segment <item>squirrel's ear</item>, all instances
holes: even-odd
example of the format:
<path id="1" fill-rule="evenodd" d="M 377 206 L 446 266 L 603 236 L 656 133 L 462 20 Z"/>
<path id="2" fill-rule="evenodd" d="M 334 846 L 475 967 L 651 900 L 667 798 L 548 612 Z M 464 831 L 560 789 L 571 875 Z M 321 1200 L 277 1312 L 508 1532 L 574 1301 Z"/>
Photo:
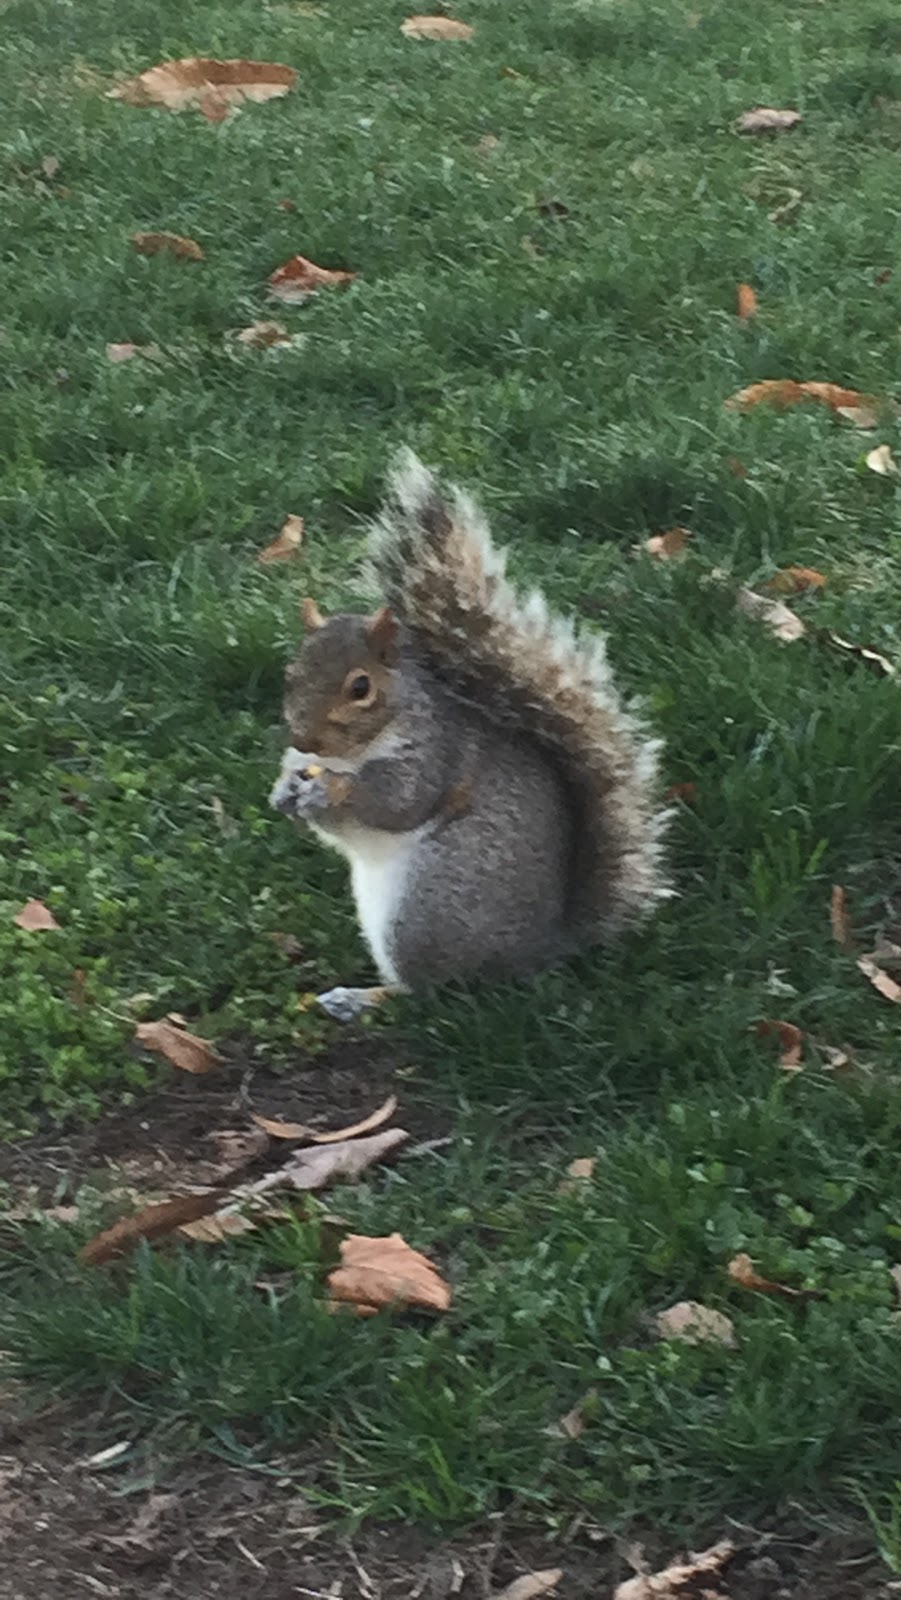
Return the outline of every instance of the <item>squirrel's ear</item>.
<path id="1" fill-rule="evenodd" d="M 308 597 L 302 600 L 300 609 L 303 626 L 308 631 L 315 631 L 324 626 L 326 620 L 313 598 Z"/>
<path id="2" fill-rule="evenodd" d="M 392 665 L 396 662 L 398 653 L 398 624 L 389 607 L 383 606 L 369 619 L 366 630 L 367 641 L 378 659 L 388 665 Z"/>

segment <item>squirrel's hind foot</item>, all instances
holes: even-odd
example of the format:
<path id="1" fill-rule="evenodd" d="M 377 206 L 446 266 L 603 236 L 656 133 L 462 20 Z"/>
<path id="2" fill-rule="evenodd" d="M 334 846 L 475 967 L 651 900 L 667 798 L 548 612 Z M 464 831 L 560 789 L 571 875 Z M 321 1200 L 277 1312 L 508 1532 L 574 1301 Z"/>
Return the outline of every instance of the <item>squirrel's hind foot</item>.
<path id="1" fill-rule="evenodd" d="M 400 991 L 396 988 L 384 987 L 360 988 L 337 986 L 315 997 L 317 1004 L 332 1020 L 347 1024 L 379 1006 Z"/>

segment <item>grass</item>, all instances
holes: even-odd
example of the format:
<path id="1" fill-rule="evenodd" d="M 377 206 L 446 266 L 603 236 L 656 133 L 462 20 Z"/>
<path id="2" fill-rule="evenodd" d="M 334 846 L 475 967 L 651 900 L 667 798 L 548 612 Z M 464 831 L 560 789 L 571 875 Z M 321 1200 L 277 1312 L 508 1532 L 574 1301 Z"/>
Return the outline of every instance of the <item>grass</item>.
<path id="1" fill-rule="evenodd" d="M 861 467 L 870 443 L 899 444 L 894 422 L 865 437 L 819 410 L 739 416 L 722 408 L 729 393 L 761 377 L 825 378 L 881 395 L 899 392 L 901 307 L 897 169 L 901 138 L 901 29 L 887 0 L 842 7 L 760 0 L 752 22 L 724 0 L 471 1 L 472 45 L 418 45 L 399 34 L 404 6 L 271 3 L 41 5 L 13 0 L 0 45 L 0 176 L 7 227 L 0 265 L 3 587 L 0 1088 L 7 1131 L 109 1105 L 156 1078 L 130 1051 L 131 1016 L 183 1010 L 209 1038 L 242 1040 L 279 1068 L 324 1048 L 334 1029 L 296 1007 L 298 972 L 272 950 L 271 933 L 291 929 L 304 941 L 301 989 L 367 974 L 339 865 L 268 812 L 283 664 L 295 636 L 299 586 L 331 606 L 349 598 L 362 525 L 400 442 L 480 492 L 519 575 L 608 631 L 614 664 L 667 740 L 666 782 L 697 784 L 672 827 L 678 898 L 645 930 L 530 987 L 453 991 L 398 1011 L 392 1024 L 417 1067 L 403 1093 L 453 1109 L 453 1147 L 340 1196 L 352 1224 L 435 1251 L 456 1286 L 455 1310 L 438 1326 L 328 1319 L 317 1306 L 320 1242 L 315 1221 L 221 1250 L 140 1257 L 123 1272 L 79 1274 L 69 1232 L 46 1227 L 7 1268 L 1 1339 L 27 1377 L 108 1393 L 110 1414 L 233 1451 L 317 1442 L 316 1492 L 342 1512 L 456 1523 L 516 1499 L 561 1523 L 578 1507 L 618 1528 L 651 1517 L 683 1533 L 795 1499 L 823 1507 L 865 1495 L 882 1532 L 895 1526 L 901 1459 L 901 1371 L 889 1268 L 900 1250 L 898 1018 L 829 939 L 829 885 L 845 882 L 863 938 L 899 922 L 899 688 L 809 639 L 785 649 L 733 609 L 732 589 L 795 562 L 826 573 L 824 594 L 791 602 L 802 616 L 899 659 L 901 521 L 896 486 Z M 221 125 L 121 106 L 102 93 L 115 76 L 192 52 L 289 60 L 300 72 L 296 93 Z M 361 274 L 351 290 L 278 313 L 299 339 L 281 352 L 242 351 L 227 332 L 267 314 L 265 276 L 294 251 Z M 782 1075 L 750 1024 L 774 1013 L 854 1052 L 869 1073 Z M 736 1319 L 737 1351 L 655 1344 L 647 1317 L 682 1296 L 717 1304 Z M 808 1306 L 751 1295 L 729 1284 L 724 1264 L 745 1249 L 773 1276 L 827 1290 Z M 754 103 L 799 108 L 801 130 L 775 141 L 738 139 L 732 119 Z M 162 228 L 194 235 L 207 252 L 200 266 L 132 254 L 129 233 Z M 302 576 L 253 561 L 290 511 L 308 519 Z M 694 530 L 689 556 L 673 566 L 633 557 L 635 543 L 677 522 Z M 565 1445 L 544 1430 L 591 1388 L 596 1411 L 581 1440 Z M 33 895 L 52 906 L 62 931 L 28 937 L 11 917 Z M 557 1193 L 568 1159 L 599 1156 L 586 1194 Z M 106 342 L 157 343 L 164 359 L 110 365 Z M 251 1285 L 271 1265 L 294 1269 L 292 1289 L 263 1298 Z M 738 281 L 757 287 L 761 314 L 746 326 L 734 316 Z M 784 227 L 768 215 L 798 192 L 802 202 Z M 213 798 L 238 826 L 222 832 Z"/>

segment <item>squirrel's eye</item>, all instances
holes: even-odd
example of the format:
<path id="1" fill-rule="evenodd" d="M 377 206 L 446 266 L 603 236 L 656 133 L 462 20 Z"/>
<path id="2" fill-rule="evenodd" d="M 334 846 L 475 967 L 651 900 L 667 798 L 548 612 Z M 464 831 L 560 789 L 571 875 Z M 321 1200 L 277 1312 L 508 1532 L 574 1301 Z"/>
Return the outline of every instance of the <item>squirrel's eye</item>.
<path id="1" fill-rule="evenodd" d="M 369 677 L 365 673 L 361 673 L 352 679 L 349 686 L 349 692 L 352 699 L 357 700 L 363 700 L 369 695 L 371 686 Z"/>

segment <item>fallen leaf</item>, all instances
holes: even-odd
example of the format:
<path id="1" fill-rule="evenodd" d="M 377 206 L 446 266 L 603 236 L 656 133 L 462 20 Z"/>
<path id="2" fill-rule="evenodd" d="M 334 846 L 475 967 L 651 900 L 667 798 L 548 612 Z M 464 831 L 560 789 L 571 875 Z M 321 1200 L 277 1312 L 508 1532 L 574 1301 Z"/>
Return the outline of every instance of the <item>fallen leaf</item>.
<path id="1" fill-rule="evenodd" d="M 754 318 L 758 308 L 758 301 L 756 292 L 752 286 L 746 283 L 739 283 L 737 291 L 737 315 L 740 320 L 744 321 Z"/>
<path id="2" fill-rule="evenodd" d="M 566 1176 L 558 1186 L 558 1193 L 565 1194 L 584 1192 L 587 1185 L 592 1179 L 596 1164 L 595 1157 L 580 1157 L 570 1162 L 566 1170 Z"/>
<path id="3" fill-rule="evenodd" d="M 861 404 L 853 405 L 839 405 L 834 408 L 837 415 L 850 422 L 861 430 L 868 431 L 874 429 L 879 425 L 880 417 L 875 401 L 871 402 L 865 401 Z"/>
<path id="4" fill-rule="evenodd" d="M 842 885 L 834 885 L 831 890 L 830 909 L 830 923 L 833 939 L 847 952 L 851 952 L 855 947 L 855 941 L 851 927 L 847 904 L 846 891 Z"/>
<path id="5" fill-rule="evenodd" d="M 682 552 L 691 536 L 691 531 L 686 527 L 675 526 L 664 532 L 650 537 L 645 542 L 642 548 L 650 555 L 658 559 L 666 560 L 671 559 Z"/>
<path id="6" fill-rule="evenodd" d="M 61 163 L 57 156 L 51 154 L 43 157 L 40 164 L 43 175 L 49 180 L 53 180 L 57 175 L 60 169 Z"/>
<path id="7" fill-rule="evenodd" d="M 612 1600 L 677 1600 L 689 1585 L 694 1585 L 696 1580 L 719 1574 L 735 1552 L 734 1546 L 730 1540 L 723 1540 L 701 1554 L 689 1557 L 686 1562 L 676 1562 L 656 1574 L 641 1574 L 618 1585 Z M 716 1600 L 716 1591 L 701 1591 Z M 696 1595 L 698 1591 L 693 1588 L 692 1593 Z"/>
<path id="8" fill-rule="evenodd" d="M 756 1272 L 750 1257 L 747 1253 L 740 1253 L 729 1262 L 727 1270 L 730 1278 L 744 1288 L 752 1291 L 780 1296 L 796 1300 L 821 1299 L 825 1297 L 825 1292 L 821 1290 L 791 1287 L 766 1278 Z"/>
<path id="9" fill-rule="evenodd" d="M 194 1221 L 182 1223 L 177 1230 L 179 1234 L 199 1243 L 214 1244 L 255 1231 L 256 1223 L 238 1210 L 219 1209 L 209 1216 L 201 1217 Z"/>
<path id="10" fill-rule="evenodd" d="M 800 382 L 792 379 L 769 379 L 755 383 L 737 392 L 724 402 L 726 409 L 746 412 L 763 403 L 786 409 L 807 400 L 813 400 L 839 412 L 846 413 L 861 408 L 871 409 L 876 403 L 873 397 L 867 396 L 858 391 L 827 382 L 813 381 Z"/>
<path id="11" fill-rule="evenodd" d="M 168 254 L 177 259 L 200 261 L 205 255 L 199 244 L 191 238 L 166 231 L 161 232 L 136 232 L 130 236 L 132 245 L 136 252 L 149 256 L 160 254 Z"/>
<path id="12" fill-rule="evenodd" d="M 134 1038 L 143 1048 L 162 1055 L 173 1065 L 181 1070 L 197 1075 L 206 1073 L 222 1059 L 210 1043 L 192 1034 L 168 1017 L 163 1019 L 138 1024 L 135 1030 Z"/>
<path id="13" fill-rule="evenodd" d="M 353 1139 L 357 1136 L 371 1132 L 380 1127 L 394 1115 L 398 1104 L 396 1096 L 390 1095 L 384 1103 L 363 1120 L 339 1129 L 324 1133 L 315 1131 L 302 1124 L 282 1121 L 253 1114 L 253 1119 L 257 1126 L 273 1137 L 284 1139 L 303 1139 L 319 1145 L 327 1145 Z"/>
<path id="14" fill-rule="evenodd" d="M 728 1348 L 736 1348 L 734 1326 L 730 1318 L 716 1310 L 694 1301 L 682 1301 L 658 1313 L 654 1320 L 656 1329 L 661 1338 L 693 1344 L 708 1342 L 717 1343 Z"/>
<path id="15" fill-rule="evenodd" d="M 372 1136 L 324 1145 L 320 1144 L 295 1151 L 284 1165 L 236 1191 L 238 1197 L 250 1197 L 281 1188 L 291 1188 L 301 1191 L 316 1191 L 339 1179 L 352 1180 L 357 1178 L 373 1164 L 384 1159 L 410 1137 L 404 1129 L 387 1129 Z"/>
<path id="16" fill-rule="evenodd" d="M 498 136 L 492 133 L 486 133 L 480 137 L 474 148 L 477 155 L 482 156 L 489 156 L 496 150 L 499 145 L 500 141 Z"/>
<path id="17" fill-rule="evenodd" d="M 887 443 L 870 450 L 865 457 L 867 467 L 872 471 L 883 476 L 891 476 L 897 474 L 898 467 L 893 457 L 891 448 Z"/>
<path id="18" fill-rule="evenodd" d="M 216 1211 L 222 1203 L 222 1191 L 211 1190 L 176 1197 L 160 1203 L 147 1206 L 130 1216 L 122 1218 L 111 1227 L 103 1231 L 85 1245 L 79 1253 L 79 1260 L 86 1265 L 102 1264 L 131 1250 L 143 1239 L 150 1241 L 166 1236 L 185 1224 L 193 1222 Z"/>
<path id="19" fill-rule="evenodd" d="M 15 925 L 29 932 L 58 930 L 60 926 L 53 914 L 40 900 L 33 899 L 26 902 L 14 918 Z"/>
<path id="20" fill-rule="evenodd" d="M 288 331 L 282 324 L 272 321 L 258 321 L 245 328 L 236 331 L 232 335 L 236 342 L 254 349 L 268 349 L 293 342 L 292 337 Z"/>
<path id="21" fill-rule="evenodd" d="M 857 965 L 860 971 L 865 975 L 876 990 L 885 998 L 894 1003 L 901 1002 L 901 985 L 888 975 L 877 963 L 871 955 L 866 955 L 857 959 Z"/>
<path id="22" fill-rule="evenodd" d="M 96 1452 L 84 1460 L 83 1465 L 89 1468 L 100 1468 L 110 1465 L 121 1458 L 132 1446 L 132 1442 L 129 1438 L 117 1442 Z"/>
<path id="23" fill-rule="evenodd" d="M 293 514 L 288 516 L 276 539 L 257 553 L 257 561 L 262 564 L 271 564 L 291 559 L 299 553 L 302 547 L 304 531 L 304 518 Z"/>
<path id="24" fill-rule="evenodd" d="M 247 1130 L 217 1130 L 206 1136 L 216 1147 L 217 1155 L 218 1176 L 224 1178 L 242 1169 L 267 1151 L 270 1139 L 262 1128 Z"/>
<path id="25" fill-rule="evenodd" d="M 775 573 L 764 586 L 769 593 L 798 593 L 810 588 L 823 588 L 827 579 L 817 570 L 802 566 L 790 566 Z"/>
<path id="26" fill-rule="evenodd" d="M 357 277 L 356 273 L 343 270 L 322 268 L 299 254 L 292 257 L 269 276 L 269 295 L 289 303 L 302 302 L 323 287 L 337 287 L 349 284 Z"/>
<path id="27" fill-rule="evenodd" d="M 491 1600 L 537 1600 L 537 1597 L 553 1592 L 563 1579 L 563 1569 L 543 1569 L 523 1576 L 515 1580 L 493 1596 Z"/>
<path id="28" fill-rule="evenodd" d="M 800 1069 L 802 1058 L 804 1034 L 800 1028 L 790 1022 L 765 1020 L 756 1023 L 756 1031 L 760 1036 L 778 1035 L 780 1050 L 779 1067 L 787 1071 L 795 1071 Z"/>
<path id="29" fill-rule="evenodd" d="M 687 781 L 671 785 L 665 792 L 663 796 L 664 801 L 682 800 L 685 804 L 691 804 L 695 800 L 697 787 L 695 782 Z"/>
<path id="30" fill-rule="evenodd" d="M 736 125 L 737 131 L 744 134 L 767 134 L 790 130 L 796 127 L 802 120 L 801 114 L 794 110 L 776 109 L 764 107 L 757 107 L 742 114 L 738 119 Z"/>
<path id="31" fill-rule="evenodd" d="M 244 60 L 191 57 L 161 63 L 109 90 L 107 96 L 138 107 L 159 107 L 178 112 L 193 107 L 201 110 L 208 120 L 218 121 L 246 101 L 261 102 L 284 95 L 295 85 L 297 74 L 293 68 L 279 64 Z"/>
<path id="32" fill-rule="evenodd" d="M 139 357 L 154 360 L 159 359 L 162 353 L 157 345 L 139 346 L 130 342 L 121 342 L 119 343 L 108 343 L 105 348 L 108 360 L 114 364 L 121 363 Z"/>
<path id="33" fill-rule="evenodd" d="M 277 931 L 273 931 L 268 936 L 271 942 L 285 955 L 291 960 L 296 960 L 304 956 L 304 947 L 294 934 Z"/>
<path id="34" fill-rule="evenodd" d="M 466 40 L 473 36 L 474 28 L 466 23 L 446 16 L 414 15 L 407 18 L 401 25 L 401 32 L 409 38 L 432 40 Z"/>
<path id="35" fill-rule="evenodd" d="M 882 676 L 895 677 L 895 668 L 884 656 L 868 647 L 850 641 L 832 632 L 828 632 L 824 636 L 827 643 L 846 653 L 855 657 Z"/>
<path id="36" fill-rule="evenodd" d="M 393 1306 L 403 1307 L 416 1306 L 443 1312 L 450 1308 L 451 1290 L 429 1259 L 409 1246 L 398 1233 L 376 1239 L 352 1234 L 340 1244 L 341 1265 L 330 1273 L 327 1281 L 333 1302 L 349 1303 L 370 1312 Z"/>
<path id="37" fill-rule="evenodd" d="M 570 1411 L 545 1430 L 548 1435 L 573 1441 L 579 1438 L 583 1433 L 591 1415 L 595 1413 L 597 1408 L 597 1389 L 590 1389 Z"/>
<path id="38" fill-rule="evenodd" d="M 806 633 L 805 624 L 782 602 L 769 599 L 743 586 L 737 591 L 736 604 L 744 613 L 764 623 L 777 638 L 784 643 L 795 642 Z"/>

